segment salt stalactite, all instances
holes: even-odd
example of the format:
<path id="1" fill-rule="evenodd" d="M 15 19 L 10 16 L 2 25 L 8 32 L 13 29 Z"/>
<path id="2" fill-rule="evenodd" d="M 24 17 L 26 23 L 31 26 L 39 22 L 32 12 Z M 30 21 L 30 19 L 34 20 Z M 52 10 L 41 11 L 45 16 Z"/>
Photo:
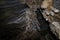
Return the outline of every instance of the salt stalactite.
<path id="1" fill-rule="evenodd" d="M 39 22 L 38 22 L 36 13 L 32 10 L 29 10 L 29 8 L 26 12 L 26 17 L 27 21 L 26 20 L 27 24 L 26 30 L 28 31 L 29 29 L 30 31 L 33 30 L 39 30 L 40 32 Z"/>

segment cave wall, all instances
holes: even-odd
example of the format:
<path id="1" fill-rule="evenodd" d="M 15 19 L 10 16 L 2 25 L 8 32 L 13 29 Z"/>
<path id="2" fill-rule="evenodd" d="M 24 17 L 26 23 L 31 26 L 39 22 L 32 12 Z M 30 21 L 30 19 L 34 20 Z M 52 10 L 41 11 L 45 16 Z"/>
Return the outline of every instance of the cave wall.
<path id="1" fill-rule="evenodd" d="M 53 0 L 54 4 L 54 7 L 60 10 L 60 0 Z"/>

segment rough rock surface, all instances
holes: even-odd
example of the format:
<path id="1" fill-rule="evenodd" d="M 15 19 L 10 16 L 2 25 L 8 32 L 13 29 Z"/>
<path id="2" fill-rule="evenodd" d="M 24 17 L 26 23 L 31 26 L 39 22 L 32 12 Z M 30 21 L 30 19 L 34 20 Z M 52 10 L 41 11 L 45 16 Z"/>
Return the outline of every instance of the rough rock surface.
<path id="1" fill-rule="evenodd" d="M 54 4 L 54 7 L 60 10 L 60 0 L 53 0 Z"/>
<path id="2" fill-rule="evenodd" d="M 43 11 L 43 13 L 42 12 L 43 15 L 46 20 L 47 21 L 50 23 L 50 28 L 53 33 L 54 34 L 57 36 L 57 38 L 59 38 L 60 39 L 60 12 L 59 13 L 57 9 L 59 9 L 59 11 L 60 11 L 60 0 L 55 0 L 53 1 L 54 3 L 52 9 L 49 10 L 48 9 Z M 56 9 L 56 8 L 58 8 Z"/>
<path id="3" fill-rule="evenodd" d="M 35 19 L 36 19 L 35 13 L 32 13 L 30 14 L 30 12 L 27 10 L 27 14 L 25 13 L 26 10 L 24 10 L 25 8 L 31 9 L 26 6 L 25 4 L 21 4 L 18 2 L 18 0 L 2 0 L 0 1 L 0 7 L 1 9 L 0 9 L 1 11 L 0 11 L 0 40 L 56 40 L 55 37 L 53 37 L 54 36 L 50 34 L 48 29 L 49 26 L 48 23 L 45 21 L 45 19 L 42 17 L 42 15 L 40 15 L 41 13 L 39 12 L 37 13 L 37 18 L 40 24 L 40 26 L 35 26 L 35 23 L 36 23 L 36 25 L 38 24 Z M 33 30 L 32 32 L 31 29 L 40 29 L 36 27 L 40 27 L 41 29 L 39 32 L 38 30 Z M 29 16 L 27 17 L 27 20 L 24 19 L 26 16 Z M 29 27 L 28 28 L 26 28 L 28 25 L 29 24 Z M 29 18 L 31 18 L 31 20 Z M 29 21 L 31 21 L 30 23 Z M 28 22 L 28 24 L 26 22 Z M 41 23 L 43 23 L 41 24 Z M 32 24 L 30 25 L 30 24 Z M 31 25 L 33 25 L 31 26 Z M 31 20 L 32 20 L 32 21 Z M 26 24 L 27 24 L 27 25 Z M 32 26 L 33 26 L 33 27 Z M 32 27 L 32 28 L 31 28 Z M 27 29 L 27 30 L 26 29 Z"/>

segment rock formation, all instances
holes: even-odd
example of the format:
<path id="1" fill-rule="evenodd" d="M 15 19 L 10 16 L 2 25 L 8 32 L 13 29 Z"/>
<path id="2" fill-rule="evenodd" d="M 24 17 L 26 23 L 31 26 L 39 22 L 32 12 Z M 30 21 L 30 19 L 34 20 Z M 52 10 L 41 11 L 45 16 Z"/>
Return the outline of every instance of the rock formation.
<path id="1" fill-rule="evenodd" d="M 60 39 L 60 13 L 59 10 L 53 7 L 53 5 L 47 4 L 47 6 L 46 5 L 42 5 L 48 7 L 48 8 L 47 8 L 43 11 L 43 13 L 42 13 L 47 22 L 48 21 L 50 23 L 50 28 L 53 33 L 54 34 L 57 36 L 57 38 L 59 38 Z M 50 7 L 48 5 L 50 5 Z M 50 10 L 49 9 L 50 8 Z M 48 3 L 48 2 L 47 2 Z"/>
<path id="2" fill-rule="evenodd" d="M 53 12 L 51 11 L 51 8 L 52 10 L 55 10 L 55 8 L 51 6 L 53 4 L 50 4 L 50 2 L 53 2 L 48 0 L 27 0 L 26 2 L 25 0 L 0 0 L 0 40 L 55 40 L 55 37 L 50 33 L 51 31 L 49 30 L 49 25 L 50 25 L 51 30 L 53 30 L 52 32 L 58 37 L 60 34 L 57 31 L 59 29 L 59 23 L 58 23 L 60 21 L 56 22 L 57 20 L 55 20 L 56 19 L 58 18 L 59 19 L 60 17 L 57 14 L 55 15 L 55 13 L 57 13 L 58 11 L 55 11 Z M 47 7 L 47 5 L 46 6 L 43 5 L 45 2 L 49 2 L 48 4 L 49 4 L 49 7 Z M 40 8 L 41 5 L 41 3 L 43 6 Z M 58 29 L 57 29 L 57 27 L 55 27 L 55 26 L 58 26 Z M 53 29 L 51 28 L 54 27 Z M 55 16 L 57 16 L 57 18 Z M 49 22 L 51 23 L 49 24 Z M 52 24 L 51 26 L 50 24 Z M 54 26 L 52 26 L 53 24 Z M 56 30 L 55 32 L 54 30 Z M 57 24 L 57 25 L 54 24 Z M 46 1 L 44 2 L 44 1 Z M 39 8 L 37 9 L 37 8 Z M 40 10 L 40 9 L 42 9 Z M 46 12 L 46 14 L 45 13 Z M 56 12 L 54 13 L 54 12 Z M 51 14 L 51 13 L 53 13 Z M 48 14 L 46 15 L 46 14 Z M 47 16 L 47 15 L 49 15 Z M 44 18 L 46 18 L 44 19 Z M 45 20 L 45 19 L 47 19 Z M 46 21 L 46 20 L 48 20 Z M 31 1 L 32 1 L 32 2 Z M 43 3 L 43 4 L 42 3 Z M 43 7 L 44 6 L 44 7 Z M 46 10 L 45 9 L 46 9 Z M 43 15 L 42 15 L 43 14 Z M 54 16 L 55 15 L 55 16 Z M 49 17 L 48 16 L 49 16 Z M 54 18 L 54 19 L 53 19 Z M 55 21 L 54 20 L 55 20 Z M 48 22 L 47 22 L 48 21 Z M 56 29 L 55 29 L 56 28 Z M 56 29 L 57 29 L 57 30 Z M 57 36 L 58 35 L 58 36 Z"/>

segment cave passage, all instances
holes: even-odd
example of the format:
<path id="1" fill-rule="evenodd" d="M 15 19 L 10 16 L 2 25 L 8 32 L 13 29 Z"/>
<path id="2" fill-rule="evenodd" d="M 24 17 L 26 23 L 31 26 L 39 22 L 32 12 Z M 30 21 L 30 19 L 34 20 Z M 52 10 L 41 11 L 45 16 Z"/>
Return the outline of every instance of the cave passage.
<path id="1" fill-rule="evenodd" d="M 41 25 L 40 25 L 41 30 L 40 31 L 38 29 L 37 32 L 31 32 L 31 33 L 28 32 L 28 33 L 26 33 L 25 35 L 23 33 L 25 31 L 25 28 L 24 27 L 22 28 L 22 25 L 25 25 L 25 23 L 22 23 L 21 22 L 19 23 L 20 20 L 19 19 L 17 23 L 15 21 L 16 20 L 20 18 L 20 16 L 23 16 L 23 14 L 22 13 L 26 11 L 24 10 L 25 8 L 30 8 L 27 6 L 27 4 L 21 4 L 17 0 L 15 1 L 15 0 L 10 0 L 8 1 L 8 0 L 5 1 L 1 1 L 1 3 L 0 3 L 0 9 L 1 11 L 0 11 L 0 40 L 57 40 L 57 38 L 55 37 L 55 35 L 52 34 L 52 32 L 50 31 L 50 28 L 49 28 L 49 22 L 46 21 L 43 17 L 42 13 L 41 13 L 41 10 L 44 10 L 40 8 L 37 8 L 37 11 L 35 11 L 36 13 L 38 21 Z M 13 22 L 14 21 L 14 23 L 11 24 L 8 24 L 8 22 Z M 33 35 L 31 37 L 29 35 Z M 20 24 L 21 23 L 21 24 Z"/>

